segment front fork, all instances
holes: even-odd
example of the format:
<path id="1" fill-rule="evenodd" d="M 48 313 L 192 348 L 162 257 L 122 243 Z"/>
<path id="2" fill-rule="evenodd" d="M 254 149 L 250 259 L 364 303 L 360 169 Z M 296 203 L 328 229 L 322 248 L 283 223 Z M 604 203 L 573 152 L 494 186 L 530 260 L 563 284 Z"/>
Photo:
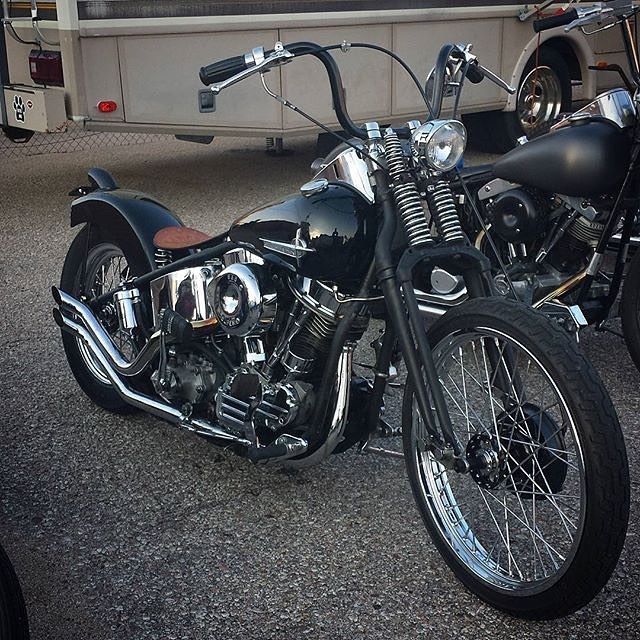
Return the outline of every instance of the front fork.
<path id="1" fill-rule="evenodd" d="M 419 264 L 429 267 L 440 266 L 455 275 L 462 275 L 470 298 L 492 296 L 489 260 L 475 248 L 459 245 L 448 245 L 437 247 L 408 248 L 396 268 L 392 259 L 390 247 L 395 230 L 396 217 L 392 198 L 384 171 L 373 171 L 382 215 L 382 225 L 376 248 L 376 266 L 378 281 L 384 295 L 390 322 L 377 360 L 369 425 L 377 424 L 377 411 L 380 407 L 395 341 L 400 345 L 424 428 L 419 437 L 421 447 L 433 452 L 434 456 L 445 465 L 461 472 L 469 470 L 465 452 L 454 431 L 445 397 L 414 290 L 414 271 Z M 505 398 L 509 397 L 516 378 L 510 354 L 499 354 L 496 346 L 489 344 L 488 353 L 497 386 L 505 391 Z"/>

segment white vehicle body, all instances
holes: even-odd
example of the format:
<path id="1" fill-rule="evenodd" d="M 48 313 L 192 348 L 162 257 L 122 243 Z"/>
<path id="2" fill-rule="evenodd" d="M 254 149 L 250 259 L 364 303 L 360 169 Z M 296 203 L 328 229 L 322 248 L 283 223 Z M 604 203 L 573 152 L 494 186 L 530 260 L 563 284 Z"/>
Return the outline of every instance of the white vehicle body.
<path id="1" fill-rule="evenodd" d="M 113 0 L 93 1 L 59 0 L 55 2 L 11 2 L 10 16 L 15 33 L 25 41 L 37 38 L 30 19 L 32 5 L 37 5 L 39 33 L 50 43 L 41 47 L 62 52 L 64 88 L 41 88 L 31 80 L 28 57 L 34 45 L 18 43 L 5 26 L 6 58 L 3 124 L 41 131 L 59 130 L 60 113 L 92 130 L 169 133 L 188 135 L 236 135 L 282 137 L 310 132 L 314 127 L 264 94 L 257 77 L 237 86 L 218 99 L 215 113 L 199 114 L 197 102 L 200 66 L 248 51 L 259 44 L 271 49 L 275 42 L 311 41 L 320 43 L 369 42 L 388 47 L 405 59 L 420 77 L 426 77 L 443 42 L 471 42 L 482 63 L 517 87 L 539 42 L 558 49 L 570 69 L 575 98 L 588 99 L 620 81 L 616 74 L 591 72 L 588 67 L 598 61 L 624 62 L 617 31 L 612 29 L 588 38 L 577 30 L 567 34 L 560 28 L 535 35 L 530 20 L 522 21 L 518 17 L 527 5 L 501 2 L 486 4 L 472 0 L 459 3 L 428 0 L 367 1 L 357 0 L 242 2 L 211 0 L 188 3 L 165 0 Z M 342 72 L 350 113 L 358 121 L 396 122 L 424 116 L 424 105 L 406 73 L 388 57 L 374 51 L 353 49 L 335 54 Z M 326 124 L 336 126 L 328 87 L 318 62 L 306 58 L 268 74 L 270 86 Z M 509 96 L 490 82 L 466 86 L 461 110 L 466 113 L 494 110 L 515 111 L 517 96 Z M 55 97 L 27 102 L 46 105 L 54 115 L 27 110 L 22 121 L 16 123 L 13 105 L 19 91 L 48 92 Z M 116 111 L 101 114 L 96 105 L 105 99 L 117 103 Z M 232 15 L 241 8 L 243 15 Z"/>

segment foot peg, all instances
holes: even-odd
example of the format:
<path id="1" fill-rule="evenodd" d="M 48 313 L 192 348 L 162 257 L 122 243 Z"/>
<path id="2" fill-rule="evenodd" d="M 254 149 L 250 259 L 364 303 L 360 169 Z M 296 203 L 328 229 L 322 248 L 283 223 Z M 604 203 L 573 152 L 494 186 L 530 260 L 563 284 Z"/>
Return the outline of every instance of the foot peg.
<path id="1" fill-rule="evenodd" d="M 265 447 L 254 447 L 249 449 L 247 453 L 248 459 L 255 463 L 270 463 L 282 461 L 293 458 L 306 452 L 308 445 L 307 440 L 289 435 L 280 435 L 272 444 Z"/>

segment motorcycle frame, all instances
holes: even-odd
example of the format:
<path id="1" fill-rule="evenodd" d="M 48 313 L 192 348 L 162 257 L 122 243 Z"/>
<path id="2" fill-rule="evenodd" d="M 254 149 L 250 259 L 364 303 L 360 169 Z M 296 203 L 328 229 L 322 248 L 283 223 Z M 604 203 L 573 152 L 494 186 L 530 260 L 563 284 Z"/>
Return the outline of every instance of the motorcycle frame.
<path id="1" fill-rule="evenodd" d="M 421 434 L 421 448 L 431 451 L 443 464 L 460 472 L 468 471 L 465 453 L 453 430 L 447 405 L 436 368 L 423 317 L 419 310 L 413 287 L 414 273 L 418 266 L 440 266 L 463 277 L 470 297 L 485 297 L 493 295 L 489 260 L 475 248 L 457 244 L 444 244 L 419 248 L 406 248 L 399 261 L 391 253 L 399 219 L 384 164 L 365 152 L 375 190 L 380 225 L 373 259 L 355 300 L 351 302 L 337 326 L 327 357 L 314 413 L 304 432 L 309 444 L 306 455 L 311 455 L 322 447 L 327 438 L 329 426 L 327 416 L 334 387 L 335 373 L 340 355 L 348 341 L 351 325 L 366 303 L 362 302 L 376 286 L 384 292 L 386 328 L 382 346 L 377 357 L 367 419 L 362 437 L 363 442 L 377 432 L 389 368 L 396 344 L 400 345 L 426 434 Z M 152 254 L 151 232 L 155 232 L 158 221 L 141 217 L 135 208 L 138 200 L 127 193 L 120 200 L 117 186 L 107 173 L 90 172 L 91 187 L 79 189 L 74 195 L 83 196 L 72 205 L 72 224 L 82 222 L 99 227 L 107 220 L 91 214 L 91 205 L 107 208 L 108 218 L 115 216 L 128 224 L 132 237 L 148 259 Z M 304 42 L 288 46 L 297 56 L 312 55 L 322 62 L 329 76 L 334 108 L 341 126 L 352 136 L 368 140 L 368 129 L 358 127 L 347 114 L 340 72 L 333 58 L 324 47 Z M 152 260 L 148 272 L 122 283 L 121 287 L 145 289 L 151 280 L 180 269 L 201 264 L 242 245 L 224 240 L 225 235 L 213 239 L 199 251 L 190 253 L 161 268 L 155 268 Z M 152 202 L 154 217 L 173 226 L 181 226 L 183 222 L 173 217 L 158 203 Z M 261 254 L 266 262 L 279 269 L 291 272 L 293 267 L 274 254 Z M 86 302 L 94 311 L 112 299 L 114 290 Z M 395 130 L 400 137 L 407 137 L 410 132 L 405 128 Z M 490 353 L 491 366 L 501 367 L 494 355 Z M 506 367 L 511 368 L 507 354 Z"/>

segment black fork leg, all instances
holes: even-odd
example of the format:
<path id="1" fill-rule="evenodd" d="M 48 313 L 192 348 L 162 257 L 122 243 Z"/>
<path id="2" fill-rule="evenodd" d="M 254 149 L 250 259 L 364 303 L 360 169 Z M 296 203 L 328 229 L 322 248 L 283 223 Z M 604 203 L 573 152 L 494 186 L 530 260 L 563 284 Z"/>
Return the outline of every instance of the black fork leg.
<path id="1" fill-rule="evenodd" d="M 396 216 L 385 172 L 375 169 L 374 174 L 382 216 L 382 227 L 378 238 L 375 257 L 378 281 L 384 294 L 388 315 L 402 350 L 409 377 L 413 384 L 416 399 L 423 423 L 427 431 L 424 435 L 424 446 L 432 445 L 438 448 L 451 448 L 456 458 L 460 458 L 462 451 L 453 431 L 449 414 L 443 391 L 439 381 L 432 353 L 412 287 L 409 294 L 405 289 L 403 298 L 397 278 L 395 266 L 391 253 L 391 248 L 396 226 Z"/>

